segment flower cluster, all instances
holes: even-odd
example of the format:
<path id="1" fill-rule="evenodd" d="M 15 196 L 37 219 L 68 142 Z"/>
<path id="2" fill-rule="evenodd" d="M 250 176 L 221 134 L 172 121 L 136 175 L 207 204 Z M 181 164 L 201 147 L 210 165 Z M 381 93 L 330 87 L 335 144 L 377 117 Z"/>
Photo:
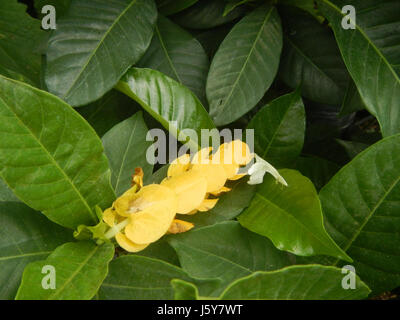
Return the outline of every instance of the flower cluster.
<path id="1" fill-rule="evenodd" d="M 189 215 L 210 210 L 215 206 L 221 193 L 231 191 L 225 185 L 228 180 L 237 180 L 250 173 L 252 174 L 248 183 L 260 183 L 265 172 L 269 172 L 280 182 L 286 185 L 285 181 L 271 165 L 251 152 L 247 144 L 239 140 L 235 140 L 231 142 L 222 144 L 216 152 L 212 153 L 212 148 L 203 148 L 191 158 L 189 154 L 185 154 L 171 163 L 168 169 L 167 176 L 160 184 L 151 184 L 143 187 L 143 172 L 139 169 L 133 177 L 133 186 L 115 201 L 112 206 L 104 212 L 103 219 L 110 227 L 106 234 L 107 238 L 114 237 L 120 246 L 130 252 L 138 252 L 159 239 L 167 233 L 181 233 L 191 229 L 193 224 L 175 218 L 176 214 Z M 240 168 L 246 166 L 255 156 L 256 162 L 247 173 L 240 173 Z"/>

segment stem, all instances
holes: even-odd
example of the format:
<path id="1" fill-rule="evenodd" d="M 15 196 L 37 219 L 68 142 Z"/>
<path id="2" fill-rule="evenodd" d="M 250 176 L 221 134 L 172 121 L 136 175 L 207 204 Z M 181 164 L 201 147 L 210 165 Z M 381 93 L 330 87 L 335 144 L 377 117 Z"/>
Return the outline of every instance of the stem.
<path id="1" fill-rule="evenodd" d="M 115 237 L 115 235 L 128 225 L 129 221 L 129 218 L 126 218 L 126 219 L 110 228 L 105 234 L 104 236 L 108 239 Z"/>

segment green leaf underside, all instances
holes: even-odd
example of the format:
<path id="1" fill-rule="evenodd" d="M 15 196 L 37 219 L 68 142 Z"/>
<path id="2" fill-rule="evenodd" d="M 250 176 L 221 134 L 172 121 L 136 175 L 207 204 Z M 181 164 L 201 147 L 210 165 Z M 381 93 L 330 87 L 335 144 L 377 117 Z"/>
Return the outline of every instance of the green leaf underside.
<path id="1" fill-rule="evenodd" d="M 256 9 L 235 25 L 221 44 L 211 63 L 206 86 L 206 93 L 210 108 L 210 114 L 217 126 L 224 125 L 234 121 L 253 108 L 262 97 L 271 84 L 277 72 L 282 45 L 282 34 L 280 18 L 275 8 L 267 5 Z"/>
<path id="2" fill-rule="evenodd" d="M 41 59 L 38 50 L 38 44 L 45 33 L 40 28 L 40 22 L 34 19 L 27 14 L 25 5 L 17 2 L 16 0 L 10 1 L 1 1 L 0 6 L 0 73 L 5 76 L 30 83 L 30 84 L 39 85 L 40 81 L 39 79 Z"/>
<path id="3" fill-rule="evenodd" d="M 111 173 L 111 183 L 116 193 L 117 197 L 119 196 L 131 187 L 132 180 L 132 176 L 135 172 L 135 167 L 143 168 L 145 181 L 151 176 L 153 169 L 153 165 L 149 164 L 146 158 L 147 149 L 151 146 L 151 142 L 146 141 L 146 137 L 148 129 L 143 119 L 142 113 L 140 111 L 126 120 L 118 124 L 105 134 L 102 140 L 106 154 L 110 163 Z"/>
<path id="4" fill-rule="evenodd" d="M 171 285 L 171 280 L 176 279 L 180 279 L 198 284 L 201 289 L 207 294 L 214 288 L 217 283 L 215 280 L 195 280 L 189 276 L 185 271 L 180 268 L 163 261 L 138 255 L 126 255 L 113 260 L 110 264 L 110 268 L 108 276 L 103 283 L 99 291 L 99 298 L 110 300 L 149 300 L 174 299 L 173 289 Z"/>
<path id="5" fill-rule="evenodd" d="M 1 271 L 0 276 L 0 300 L 10 299 L 14 299 L 16 293 L 21 280 L 22 274 L 25 267 L 28 263 L 46 258 L 56 247 L 67 241 L 72 241 L 72 231 L 63 228 L 52 223 L 45 217 L 22 203 L 10 202 L 0 202 L 0 267 Z"/>
<path id="6" fill-rule="evenodd" d="M 327 185 L 319 192 L 326 220 L 326 228 L 336 242 L 350 255 L 354 258 L 354 265 L 359 276 L 377 293 L 394 288 L 400 285 L 400 159 L 400 135 L 396 135 L 378 142 L 360 154 L 337 173 Z M 338 260 L 330 262 L 335 265 L 342 264 Z"/>
<path id="7" fill-rule="evenodd" d="M 340 268 L 329 267 L 317 265 L 309 265 L 305 266 L 290 266 L 277 271 L 265 272 L 257 272 L 234 282 L 223 292 L 220 298 L 230 300 L 244 300 L 248 299 L 261 300 L 342 300 L 363 299 L 367 297 L 370 291 L 368 287 L 361 281 L 359 277 L 353 274 L 356 278 L 355 289 L 348 288 L 347 290 L 342 287 L 342 281 L 345 276 Z"/>
<path id="8" fill-rule="evenodd" d="M 349 75 L 345 65 L 342 59 L 333 34 L 329 27 L 321 24 L 310 15 L 299 9 L 290 8 L 293 10 L 283 10 L 284 45 L 281 63 L 280 74 L 283 81 L 289 86 L 294 89 L 299 86 L 303 95 L 311 100 L 332 105 L 338 105 L 342 102 L 349 79 Z"/>
<path id="9" fill-rule="evenodd" d="M 195 229 L 190 232 L 168 237 L 169 243 L 173 246 L 177 253 L 182 267 L 191 276 L 197 278 L 218 278 L 222 281 L 221 285 L 213 295 L 219 295 L 224 288 L 235 279 L 249 275 L 255 271 L 266 271 L 278 269 L 291 264 L 289 256 L 287 253 L 277 250 L 268 239 L 250 232 L 240 226 L 237 222 L 231 221 L 216 224 L 211 226 Z"/>
<path id="10" fill-rule="evenodd" d="M 80 106 L 96 100 L 113 87 L 128 68 L 139 60 L 149 45 L 153 34 L 153 28 L 156 21 L 157 13 L 155 4 L 153 0 L 116 0 L 112 1 L 104 0 L 79 0 L 72 2 L 67 14 L 57 21 L 57 28 L 50 38 L 47 52 L 46 83 L 49 91 L 59 96 L 73 106 Z"/>
<path id="11" fill-rule="evenodd" d="M 282 167 L 293 162 L 299 155 L 303 147 L 305 130 L 305 112 L 303 103 L 299 91 L 282 96 L 276 99 L 263 108 L 253 117 L 248 126 L 248 129 L 254 129 L 255 138 L 254 143 L 255 152 L 262 157 L 275 166 Z"/>
<path id="12" fill-rule="evenodd" d="M 350 1 L 344 0 L 318 0 L 320 10 L 328 19 L 331 24 L 344 60 L 368 111 L 377 117 L 384 136 L 389 136 L 400 132 L 400 115 L 398 111 L 400 107 L 400 79 L 399 75 L 400 55 L 400 40 L 399 32 L 394 31 L 400 26 L 399 14 L 400 10 L 400 3 L 395 0 L 386 0 L 378 2 L 369 0 L 354 0 Z M 356 29 L 342 29 L 342 20 L 344 16 L 341 12 L 341 8 L 345 5 L 352 5 L 356 7 Z"/>
<path id="13" fill-rule="evenodd" d="M 116 88 L 136 101 L 165 128 L 171 132 L 181 136 L 180 141 L 188 141 L 189 145 L 198 148 L 198 142 L 196 138 L 185 133 L 184 129 L 191 129 L 196 131 L 198 137 L 201 137 L 201 129 L 213 129 L 214 125 L 198 98 L 185 87 L 174 80 L 164 75 L 158 71 L 149 69 L 131 68 L 121 80 L 118 84 Z M 177 127 L 173 127 L 173 122 L 170 126 L 170 121 L 176 121 Z"/>
<path id="14" fill-rule="evenodd" d="M 92 209 L 96 204 L 105 209 L 114 200 L 114 194 L 110 184 L 110 172 L 101 142 L 93 130 L 84 119 L 69 106 L 55 96 L 39 90 L 19 82 L 0 77 L 0 173 L 2 177 L 17 196 L 35 210 L 41 211 L 51 220 L 59 224 L 73 229 L 80 224 L 95 224 L 98 220 Z"/>
<path id="15" fill-rule="evenodd" d="M 9 201 L 12 202 L 20 202 L 20 201 L 15 195 L 12 191 L 7 185 L 0 177 L 0 202 L 5 202 Z"/>
<path id="16" fill-rule="evenodd" d="M 147 51 L 137 65 L 139 67 L 154 69 L 161 72 L 184 85 L 194 93 L 203 102 L 205 102 L 205 85 L 209 64 L 207 55 L 199 42 L 189 33 L 165 17 L 159 16 L 152 41 Z"/>
<path id="17" fill-rule="evenodd" d="M 288 187 L 284 187 L 276 183 L 274 178 L 270 176 L 265 176 L 264 181 L 258 188 L 256 193 L 249 207 L 240 215 L 238 219 L 241 225 L 252 231 L 270 238 L 277 248 L 288 251 L 301 256 L 307 256 L 321 254 L 329 255 L 349 261 L 352 259 L 337 246 L 324 229 L 322 212 L 320 202 L 315 188 L 310 180 L 294 170 L 284 169 L 279 172 L 288 183 Z"/>
<path id="18" fill-rule="evenodd" d="M 111 260 L 114 254 L 114 246 L 110 243 L 105 243 L 99 247 L 94 242 L 87 241 L 82 241 L 74 243 L 67 243 L 57 248 L 46 260 L 33 262 L 27 266 L 24 272 L 21 284 L 16 297 L 17 300 L 89 300 L 95 295 L 108 272 L 108 264 Z M 42 272 L 42 268 L 47 265 L 55 267 L 56 283 L 56 289 L 44 289 L 42 286 L 42 280 L 45 276 Z"/>

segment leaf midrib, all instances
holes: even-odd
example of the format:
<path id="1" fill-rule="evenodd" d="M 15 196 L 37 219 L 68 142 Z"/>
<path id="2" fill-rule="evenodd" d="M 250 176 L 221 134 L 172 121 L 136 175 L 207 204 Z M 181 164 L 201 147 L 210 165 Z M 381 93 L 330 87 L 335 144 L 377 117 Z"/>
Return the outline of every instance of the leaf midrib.
<path id="1" fill-rule="evenodd" d="M 108 35 L 114 27 L 126 13 L 137 1 L 138 0 L 132 0 L 132 2 L 122 11 L 111 25 L 106 31 L 100 40 L 95 48 L 92 52 L 88 57 L 77 76 L 75 78 L 73 82 L 70 86 L 67 92 L 63 95 L 63 96 L 64 101 L 74 88 L 74 87 L 77 82 L 81 77 L 82 74 L 86 69 L 93 57 L 96 55 L 97 51 L 101 46 Z"/>
<path id="2" fill-rule="evenodd" d="M 44 255 L 49 254 L 53 251 L 44 251 L 40 252 L 26 253 L 20 255 L 6 256 L 0 257 L 0 262 L 3 261 L 28 257 L 39 255 Z"/>
<path id="3" fill-rule="evenodd" d="M 100 247 L 96 245 L 93 249 L 88 255 L 85 259 L 79 266 L 71 275 L 69 278 L 67 278 L 63 285 L 57 291 L 50 295 L 49 296 L 47 299 L 50 300 L 55 297 L 59 295 L 63 290 L 75 277 L 82 269 L 93 256 Z"/>
<path id="4" fill-rule="evenodd" d="M 346 252 L 351 246 L 358 237 L 364 228 L 387 197 L 397 185 L 400 181 L 400 175 L 390 186 L 385 192 L 382 197 L 376 204 L 363 222 L 353 235 L 349 240 L 345 247 L 342 249 Z M 339 259 L 333 263 L 334 267 L 339 261 Z"/>
<path id="5" fill-rule="evenodd" d="M 356 28 L 374 50 L 385 63 L 393 75 L 397 82 L 397 84 L 400 84 L 400 79 L 396 72 L 395 71 L 392 66 L 376 45 L 372 42 L 368 36 L 364 31 L 358 24 L 353 21 L 352 22 L 356 27 Z M 334 4 L 328 0 L 319 0 L 322 1 L 327 5 L 331 7 L 336 11 L 339 12 L 340 15 L 344 17 L 344 15 L 338 7 Z"/>
<path id="6" fill-rule="evenodd" d="M 65 179 L 76 193 L 84 205 L 87 209 L 91 218 L 93 218 L 95 223 L 97 220 L 97 218 L 86 201 L 83 196 L 74 184 L 72 180 L 70 178 L 60 166 L 58 163 L 47 149 L 38 138 L 32 131 L 18 116 L 8 104 L 4 101 L 2 97 L 0 97 L 0 101 L 7 107 L 17 120 L 23 128 L 24 127 L 30 134 L 30 135 L 38 144 L 48 157 L 50 161 L 61 173 L 64 177 Z"/>
<path id="7" fill-rule="evenodd" d="M 263 30 L 266 23 L 271 15 L 274 8 L 272 5 L 264 19 L 262 24 L 257 34 L 255 41 L 254 41 L 249 53 L 235 81 L 231 88 L 231 89 L 227 97 L 224 102 L 220 107 L 221 111 L 220 113 L 222 113 L 226 106 L 236 87 L 238 83 L 241 78 L 245 68 L 246 68 L 251 56 L 252 56 L 254 50 Z"/>

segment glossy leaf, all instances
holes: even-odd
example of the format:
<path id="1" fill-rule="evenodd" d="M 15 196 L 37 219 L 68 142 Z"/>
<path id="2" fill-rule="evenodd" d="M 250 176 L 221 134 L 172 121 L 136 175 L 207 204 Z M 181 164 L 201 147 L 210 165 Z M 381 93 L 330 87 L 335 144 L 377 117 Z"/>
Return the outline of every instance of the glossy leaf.
<path id="1" fill-rule="evenodd" d="M 299 91 L 282 96 L 274 100 L 263 108 L 253 117 L 248 125 L 247 129 L 254 129 L 254 149 L 257 154 L 275 166 L 282 167 L 293 162 L 299 155 L 303 147 L 305 130 L 305 109 Z"/>
<path id="2" fill-rule="evenodd" d="M 38 86 L 40 83 L 40 74 L 41 58 L 38 49 L 38 44 L 45 33 L 40 28 L 40 22 L 34 19 L 27 14 L 25 5 L 17 2 L 17 0 L 0 1 L 0 74 Z"/>
<path id="3" fill-rule="evenodd" d="M 255 271 L 264 270 L 274 270 L 291 264 L 288 253 L 277 250 L 268 239 L 257 235 L 248 231 L 240 226 L 237 222 L 229 221 L 193 230 L 187 233 L 171 236 L 168 240 L 177 252 L 182 268 L 195 278 L 218 278 L 222 280 L 222 285 L 215 294 L 219 294 L 224 287 L 235 279 L 248 275 Z"/>
<path id="4" fill-rule="evenodd" d="M 19 202 L 21 201 L 17 198 L 13 192 L 1 178 L 0 179 L 0 202 L 5 202 L 9 201 L 12 202 Z"/>
<path id="5" fill-rule="evenodd" d="M 349 75 L 342 59 L 333 34 L 329 27 L 321 24 L 308 14 L 298 9 L 296 10 L 285 10 L 282 17 L 284 32 L 284 43 L 280 71 L 280 77 L 287 85 L 294 89 L 301 86 L 301 91 L 303 95 L 311 100 L 332 105 L 339 105 L 343 100 L 349 80 Z"/>
<path id="6" fill-rule="evenodd" d="M 41 211 L 51 220 L 66 227 L 74 228 L 80 224 L 95 224 L 98 220 L 92 209 L 97 205 L 104 208 L 110 205 L 114 198 L 114 194 L 110 184 L 110 172 L 101 142 L 91 127 L 68 105 L 56 97 L 52 95 L 16 81 L 0 77 L 0 173 L 2 177 L 17 196 L 35 210 Z"/>
<path id="7" fill-rule="evenodd" d="M 189 33 L 165 17 L 159 16 L 155 29 L 155 33 L 150 46 L 143 57 L 136 66 L 140 67 L 149 68 L 157 70 L 161 72 L 189 88 L 203 103 L 205 100 L 205 85 L 209 64 L 207 55 L 199 42 Z"/>
<path id="8" fill-rule="evenodd" d="M 16 293 L 21 280 L 22 274 L 25 267 L 28 263 L 46 258 L 56 247 L 68 241 L 72 240 L 72 232 L 54 224 L 45 217 L 22 203 L 10 202 L 0 202 L 0 267 L 1 271 L 0 276 L 0 300 L 7 299 L 14 299 Z"/>
<path id="9" fill-rule="evenodd" d="M 153 170 L 153 165 L 149 164 L 146 158 L 146 152 L 152 143 L 146 140 L 148 129 L 143 119 L 142 113 L 140 111 L 126 120 L 118 124 L 105 134 L 102 139 L 105 151 L 109 161 L 111 170 L 111 183 L 118 197 L 132 186 L 132 176 L 137 166 L 143 169 L 145 181 L 150 177 Z"/>
<path id="10" fill-rule="evenodd" d="M 297 170 L 303 175 L 310 179 L 313 183 L 318 191 L 333 177 L 335 173 L 339 171 L 340 167 L 338 164 L 322 158 L 311 156 L 305 157 L 299 157 L 296 161 L 294 167 Z"/>
<path id="11" fill-rule="evenodd" d="M 400 219 L 399 215 L 400 209 L 400 135 L 396 135 L 378 142 L 360 154 L 334 176 L 330 182 L 321 190 L 320 196 L 326 220 L 326 228 L 341 248 L 354 258 L 354 266 L 359 276 L 377 293 L 394 288 L 400 285 Z M 342 263 L 338 261 L 331 261 L 335 266 Z"/>
<path id="12" fill-rule="evenodd" d="M 72 1 L 73 0 L 34 0 L 34 5 L 36 10 L 40 17 L 44 15 L 40 13 L 42 9 L 45 5 L 51 5 L 55 7 L 56 11 L 56 18 L 60 17 L 66 13 Z"/>
<path id="13" fill-rule="evenodd" d="M 105 243 L 99 246 L 92 242 L 88 241 L 82 241 L 74 243 L 67 243 L 57 248 L 46 260 L 30 263 L 25 269 L 20 287 L 19 287 L 16 298 L 18 300 L 90 300 L 96 293 L 107 274 L 108 268 L 108 264 L 111 260 L 114 254 L 114 246 L 110 243 Z M 55 289 L 48 288 L 48 289 L 43 288 L 42 283 L 44 276 L 42 272 L 44 266 L 53 266 L 55 271 Z"/>
<path id="14" fill-rule="evenodd" d="M 239 216 L 238 220 L 242 226 L 252 231 L 270 238 L 276 247 L 281 250 L 285 250 L 301 256 L 307 256 L 321 254 L 329 255 L 340 258 L 347 261 L 351 261 L 347 254 L 341 250 L 325 231 L 323 224 L 323 219 L 320 202 L 315 188 L 310 180 L 294 170 L 285 169 L 280 171 L 280 173 L 288 183 L 288 187 L 283 187 L 275 182 L 274 178 L 270 176 L 264 177 L 264 182 L 258 186 L 257 191 L 249 207 Z"/>
<path id="15" fill-rule="evenodd" d="M 156 0 L 157 7 L 159 12 L 165 15 L 169 15 L 177 13 L 191 6 L 197 2 L 199 0 Z"/>
<path id="16" fill-rule="evenodd" d="M 194 224 L 196 228 L 214 224 L 219 222 L 231 220 L 238 216 L 250 203 L 254 195 L 256 189 L 254 185 L 250 185 L 247 183 L 248 179 L 242 177 L 242 180 L 226 185 L 232 189 L 228 192 L 221 195 L 215 207 L 207 212 L 202 212 L 192 215 L 186 215 L 181 217 L 183 220 L 188 221 Z"/>
<path id="17" fill-rule="evenodd" d="M 368 0 L 318 0 L 319 9 L 328 19 L 333 29 L 344 60 L 349 71 L 368 110 L 377 117 L 384 137 L 389 136 L 400 132 L 400 115 L 398 111 L 400 107 L 400 79 L 398 66 L 400 62 L 400 38 L 398 30 L 400 23 L 400 3 L 396 0 L 384 0 L 379 2 Z M 355 29 L 344 29 L 341 24 L 345 14 L 341 13 L 344 5 L 353 5 L 356 9 L 356 16 Z"/>
<path id="18" fill-rule="evenodd" d="M 177 300 L 198 300 L 199 296 L 197 287 L 193 284 L 189 282 L 179 279 L 173 279 L 171 282 L 174 292 L 174 299 Z"/>
<path id="19" fill-rule="evenodd" d="M 109 273 L 102 285 L 99 291 L 99 298 L 110 300 L 158 300 L 173 299 L 174 295 L 170 280 L 177 279 L 182 279 L 191 282 L 196 282 L 203 286 L 204 293 L 208 293 L 215 285 L 216 281 L 194 280 L 183 270 L 175 266 L 163 261 L 138 255 L 127 255 L 118 258 L 111 262 Z"/>
<path id="20" fill-rule="evenodd" d="M 117 89 L 134 99 L 137 102 L 166 129 L 180 136 L 180 141 L 186 141 L 188 138 L 188 144 L 197 149 L 198 143 L 195 137 L 186 134 L 184 129 L 194 129 L 200 138 L 202 129 L 213 129 L 214 125 L 198 98 L 185 87 L 172 79 L 155 70 L 147 69 L 131 68 L 118 84 Z M 175 120 L 177 123 L 170 123 Z"/>
<path id="21" fill-rule="evenodd" d="M 111 90 L 98 100 L 86 106 L 76 109 L 89 123 L 95 130 L 100 137 L 101 137 L 115 125 L 125 120 L 141 109 L 137 103 L 125 95 L 115 90 Z"/>
<path id="22" fill-rule="evenodd" d="M 80 106 L 98 99 L 113 87 L 128 68 L 139 60 L 149 45 L 157 15 L 156 7 L 153 0 L 116 0 L 111 2 L 106 0 L 81 0 L 72 2 L 67 14 L 57 20 L 57 28 L 50 38 L 47 51 L 46 82 L 49 91 L 59 96 L 73 106 Z"/>
<path id="23" fill-rule="evenodd" d="M 236 24 L 221 44 L 212 61 L 206 87 L 206 92 L 210 107 L 210 114 L 217 126 L 223 125 L 234 121 L 253 108 L 262 97 L 271 84 L 277 72 L 282 46 L 282 33 L 279 15 L 274 7 L 266 5 L 256 9 Z"/>
<path id="24" fill-rule="evenodd" d="M 208 29 L 225 24 L 242 16 L 245 11 L 241 8 L 237 8 L 226 15 L 223 15 L 226 4 L 225 0 L 201 0 L 194 5 L 187 9 L 173 16 L 173 20 L 182 26 L 186 28 L 193 29 Z"/>
<path id="25" fill-rule="evenodd" d="M 267 272 L 256 272 L 251 275 L 238 280 L 231 284 L 223 293 L 220 298 L 230 300 L 245 300 L 249 299 L 260 300 L 344 300 L 363 299 L 368 296 L 370 289 L 361 280 L 358 276 L 353 274 L 356 279 L 355 284 L 355 289 L 348 288 L 347 290 L 342 287 L 342 281 L 345 275 L 343 274 L 341 269 L 317 265 L 309 265 L 305 266 L 292 266 L 275 271 Z"/>
<path id="26" fill-rule="evenodd" d="M 343 116 L 365 109 L 365 106 L 355 84 L 353 80 L 350 80 L 344 97 L 341 105 L 340 116 Z"/>

